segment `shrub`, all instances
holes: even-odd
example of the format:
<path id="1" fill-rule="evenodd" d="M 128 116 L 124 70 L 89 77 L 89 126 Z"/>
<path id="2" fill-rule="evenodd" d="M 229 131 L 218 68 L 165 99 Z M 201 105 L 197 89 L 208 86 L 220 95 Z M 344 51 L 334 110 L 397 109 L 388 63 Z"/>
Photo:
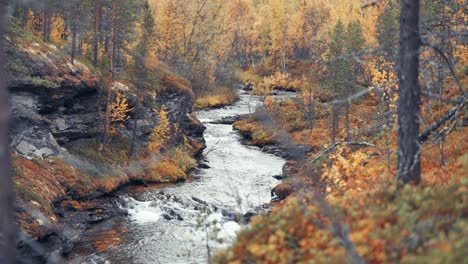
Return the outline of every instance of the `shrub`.
<path id="1" fill-rule="evenodd" d="M 151 183 L 164 183 L 181 181 L 186 179 L 186 173 L 180 168 L 178 163 L 170 158 L 166 158 L 162 160 L 154 162 L 155 163 L 150 164 L 146 170 L 146 174 L 144 180 Z"/>
<path id="2" fill-rule="evenodd" d="M 180 169 L 186 173 L 196 168 L 196 164 L 197 164 L 196 160 L 186 151 L 181 147 L 177 147 L 171 151 L 169 155 L 171 159 L 175 161 L 178 165 Z"/>
<path id="3" fill-rule="evenodd" d="M 213 89 L 212 89 L 204 95 L 196 99 L 194 107 L 196 109 L 200 109 L 220 107 L 231 104 L 235 102 L 240 98 L 238 92 L 231 88 L 225 87 L 218 87 Z"/>
<path id="4" fill-rule="evenodd" d="M 165 108 L 161 108 L 158 114 L 158 124 L 154 129 L 151 135 L 150 141 L 148 146 L 148 150 L 152 153 L 157 153 L 162 149 L 164 148 L 170 138 L 170 122 L 168 118 L 168 112 Z"/>

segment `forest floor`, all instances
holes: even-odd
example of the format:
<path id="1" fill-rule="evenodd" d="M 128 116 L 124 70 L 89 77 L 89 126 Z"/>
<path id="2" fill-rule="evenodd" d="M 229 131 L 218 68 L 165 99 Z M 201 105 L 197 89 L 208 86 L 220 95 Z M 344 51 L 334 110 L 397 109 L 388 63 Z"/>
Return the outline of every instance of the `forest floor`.
<path id="1" fill-rule="evenodd" d="M 390 119 L 390 126 L 373 127 L 382 118 L 376 117 L 378 102 L 376 97 L 370 95 L 352 104 L 350 111 L 351 142 L 346 144 L 344 127 L 338 131 L 337 144 L 332 144 L 330 137 L 331 114 L 324 103 L 315 109 L 315 118 L 308 120 L 302 110 L 301 97 L 279 102 L 265 99 L 266 114 L 261 112 L 235 122 L 234 126 L 255 145 L 265 148 L 269 146 L 280 146 L 289 145 L 289 149 L 299 149 L 308 153 L 304 160 L 290 159 L 284 170 L 286 179 L 274 190 L 279 198 L 288 198 L 276 204 L 272 213 L 254 218 L 250 227 L 241 233 L 233 246 L 216 256 L 216 263 L 304 263 L 309 261 L 343 263 L 358 255 L 371 263 L 400 262 L 435 262 L 461 263 L 466 260 L 468 244 L 468 128 L 458 121 L 443 141 L 431 139 L 424 143 L 421 161 L 423 182 L 417 186 L 400 187 L 395 179 L 397 154 L 393 151 L 397 146 L 397 131 L 394 118 Z M 449 108 L 440 106 L 439 117 Z M 447 91 L 446 96 L 456 93 L 455 88 Z M 344 116 L 339 122 L 344 125 Z M 430 102 L 424 101 L 425 106 Z"/>

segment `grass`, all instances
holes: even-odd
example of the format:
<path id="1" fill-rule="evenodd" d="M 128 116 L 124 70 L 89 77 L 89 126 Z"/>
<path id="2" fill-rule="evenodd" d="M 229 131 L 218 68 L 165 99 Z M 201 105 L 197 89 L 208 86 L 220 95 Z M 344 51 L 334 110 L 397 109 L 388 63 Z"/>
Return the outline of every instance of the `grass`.
<path id="1" fill-rule="evenodd" d="M 197 163 L 195 159 L 190 155 L 188 151 L 181 147 L 176 147 L 168 150 L 163 156 L 162 160 L 158 160 L 153 162 L 146 166 L 144 178 L 145 181 L 151 183 L 170 183 L 175 182 L 182 181 L 186 180 L 189 172 L 195 169 Z"/>
<path id="2" fill-rule="evenodd" d="M 274 143 L 274 133 L 264 128 L 261 124 L 256 121 L 252 120 L 239 120 L 233 124 L 234 129 L 238 130 L 242 134 L 252 140 L 252 144 L 259 146 L 269 145 Z"/>
<path id="3" fill-rule="evenodd" d="M 235 77 L 240 81 L 247 84 L 253 84 L 262 81 L 263 77 L 249 70 L 244 70 L 238 69 L 235 73 Z"/>
<path id="4" fill-rule="evenodd" d="M 69 151 L 73 154 L 84 158 L 91 161 L 96 161 L 102 164 L 107 165 L 121 165 L 129 163 L 129 159 L 128 154 L 130 146 L 129 142 L 126 140 L 120 140 L 108 143 L 104 150 L 101 152 L 99 152 L 96 146 L 96 139 L 84 139 L 74 143 L 69 147 Z"/>
<path id="5" fill-rule="evenodd" d="M 213 89 L 212 89 L 204 95 L 200 96 L 201 97 L 196 98 L 194 108 L 198 110 L 203 109 L 210 108 L 214 108 L 221 107 L 232 104 L 239 99 L 239 93 L 232 88 L 224 87 L 218 87 Z"/>

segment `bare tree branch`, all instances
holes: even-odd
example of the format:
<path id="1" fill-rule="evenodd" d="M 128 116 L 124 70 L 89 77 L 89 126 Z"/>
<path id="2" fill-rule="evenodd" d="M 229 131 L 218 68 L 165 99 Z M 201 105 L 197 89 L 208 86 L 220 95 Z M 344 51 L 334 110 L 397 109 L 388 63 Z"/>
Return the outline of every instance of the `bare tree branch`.
<path id="1" fill-rule="evenodd" d="M 466 98 L 467 96 L 464 90 L 463 86 L 460 81 L 454 70 L 453 66 L 448 58 L 445 54 L 441 49 L 441 48 L 433 44 L 427 43 L 428 42 L 423 42 L 422 45 L 433 49 L 435 51 L 443 58 L 449 68 L 450 71 L 453 76 L 458 87 L 462 95 Z"/>

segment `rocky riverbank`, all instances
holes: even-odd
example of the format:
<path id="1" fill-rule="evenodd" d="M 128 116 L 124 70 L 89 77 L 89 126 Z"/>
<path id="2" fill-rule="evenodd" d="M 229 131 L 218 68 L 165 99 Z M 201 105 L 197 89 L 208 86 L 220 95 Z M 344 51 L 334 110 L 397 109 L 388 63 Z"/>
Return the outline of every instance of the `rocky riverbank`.
<path id="1" fill-rule="evenodd" d="M 192 112 L 193 98 L 190 83 L 170 72 L 154 73 L 161 77 L 149 87 L 140 87 L 138 83 L 129 80 L 115 81 L 111 89 L 112 94 L 123 94 L 129 110 L 123 121 L 116 124 L 116 135 L 110 138 L 103 151 L 96 150 L 102 127 L 101 118 L 106 90 L 99 71 L 76 59 L 72 64 L 69 56 L 53 45 L 47 44 L 34 36 L 10 34 L 7 38 L 8 70 L 12 120 L 10 129 L 14 179 L 16 194 L 16 216 L 18 225 L 23 235 L 19 237 L 19 252 L 23 257 L 44 263 L 52 256 L 58 257 L 69 253 L 82 232 L 90 225 L 100 222 L 122 212 L 116 209 L 106 197 L 125 185 L 184 181 L 196 165 L 196 161 L 205 147 L 203 135 L 205 128 Z M 161 121 L 157 109 L 166 109 L 170 138 L 164 152 L 147 155 L 147 149 L 153 131 Z"/>

